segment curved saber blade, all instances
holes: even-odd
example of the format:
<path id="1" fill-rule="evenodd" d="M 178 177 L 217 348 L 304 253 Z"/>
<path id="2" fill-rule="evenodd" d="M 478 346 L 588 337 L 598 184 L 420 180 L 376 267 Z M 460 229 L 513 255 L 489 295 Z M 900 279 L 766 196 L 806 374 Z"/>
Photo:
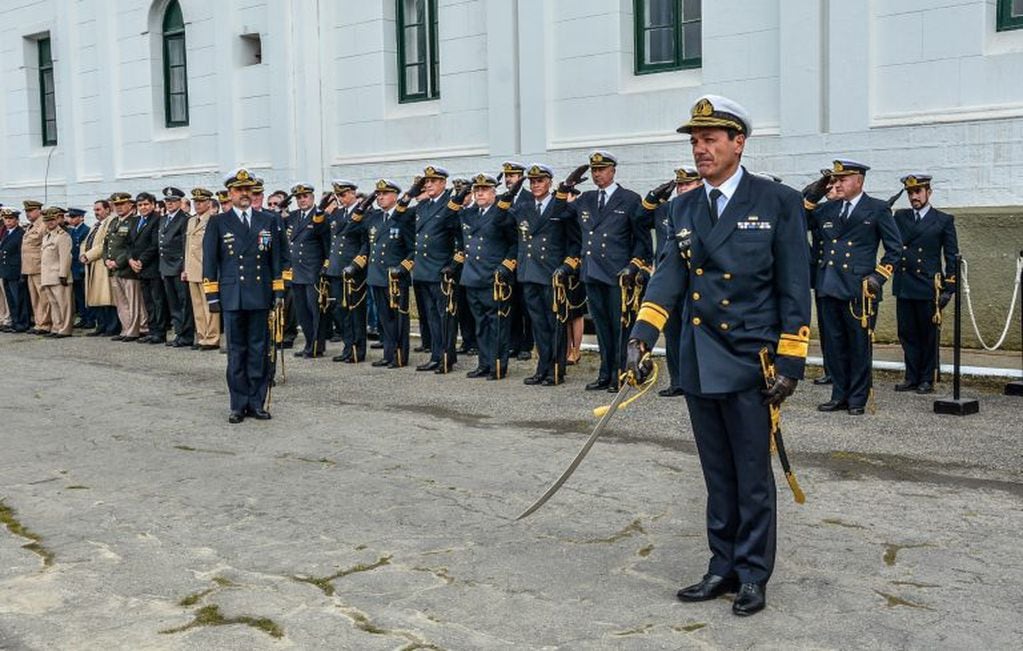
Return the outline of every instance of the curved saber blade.
<path id="1" fill-rule="evenodd" d="M 623 402 L 632 385 L 624 382 L 621 388 L 614 398 L 607 410 L 598 422 L 582 448 L 562 474 L 547 490 L 543 495 L 517 517 L 516 520 L 524 519 L 533 513 L 546 503 L 560 488 L 574 472 L 581 463 L 594 443 L 618 409 L 619 405 Z"/>

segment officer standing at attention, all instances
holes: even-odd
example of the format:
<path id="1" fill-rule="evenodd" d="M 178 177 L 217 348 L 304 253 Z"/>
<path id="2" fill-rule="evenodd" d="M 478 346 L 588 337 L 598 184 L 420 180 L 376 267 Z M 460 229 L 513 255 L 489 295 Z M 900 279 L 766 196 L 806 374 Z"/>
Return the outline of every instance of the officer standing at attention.
<path id="1" fill-rule="evenodd" d="M 141 337 L 137 343 L 157 344 L 166 343 L 167 317 L 167 301 L 159 265 L 159 244 L 158 239 L 161 217 L 157 209 L 155 196 L 147 192 L 141 192 L 136 197 L 136 205 L 138 209 L 138 218 L 131 239 L 129 265 L 138 276 L 142 292 L 142 298 L 145 308 L 141 326 L 144 331 L 148 327 L 148 335 Z"/>
<path id="2" fill-rule="evenodd" d="M 276 301 L 283 301 L 283 283 L 280 253 L 281 241 L 274 216 L 268 212 L 251 209 L 249 192 L 254 182 L 250 173 L 243 168 L 231 174 L 224 183 L 231 195 L 232 208 L 213 217 L 207 226 L 203 241 L 203 280 L 204 292 L 212 312 L 220 312 L 224 322 L 225 333 L 230 342 L 228 349 L 227 380 L 230 397 L 229 423 L 241 423 L 247 415 L 263 421 L 272 418 L 264 406 L 270 382 L 268 351 L 270 338 L 268 323 L 269 311 Z"/>
<path id="3" fill-rule="evenodd" d="M 28 332 L 29 324 L 29 300 L 27 288 L 22 278 L 21 245 L 25 230 L 19 223 L 20 212 L 10 208 L 4 208 L 0 211 L 3 221 L 3 227 L 0 231 L 0 277 L 3 281 L 3 288 L 8 307 L 10 322 L 9 331 L 16 333 Z"/>
<path id="4" fill-rule="evenodd" d="M 477 367 L 466 375 L 471 378 L 486 377 L 489 381 L 506 378 L 509 354 L 508 335 L 508 319 L 517 262 L 517 226 L 509 208 L 519 187 L 514 187 L 502 195 L 495 206 L 497 179 L 481 172 L 473 178 L 472 189 L 475 204 L 461 211 L 460 215 L 464 253 L 455 257 L 456 263 L 464 261 L 459 283 L 467 288 L 468 301 L 476 323 L 476 339 L 479 350 Z"/>
<path id="5" fill-rule="evenodd" d="M 72 260 L 71 273 L 75 310 L 79 320 L 73 326 L 77 328 L 91 328 L 95 326 L 96 320 L 93 312 L 87 304 L 85 293 L 85 264 L 80 260 L 83 244 L 88 236 L 90 229 L 84 223 L 85 210 L 77 208 L 69 208 L 67 214 L 67 231 L 72 241 Z"/>
<path id="6" fill-rule="evenodd" d="M 41 218 L 42 212 L 42 204 L 34 200 L 25 200 L 23 206 L 29 223 L 22 238 L 21 248 L 22 274 L 26 280 L 35 327 L 27 331 L 31 334 L 46 335 L 51 331 L 51 324 L 50 308 L 46 294 L 42 291 L 40 266 L 41 262 L 41 243 L 46 230 L 45 225 Z"/>
<path id="7" fill-rule="evenodd" d="M 132 196 L 126 192 L 114 192 L 109 199 L 116 212 L 107 230 L 103 245 L 102 257 L 111 279 L 111 290 L 121 327 L 119 334 L 112 336 L 111 341 L 128 342 L 139 341 L 142 323 L 145 319 L 140 282 L 136 273 L 129 264 L 131 241 L 138 218 Z"/>
<path id="8" fill-rule="evenodd" d="M 619 379 L 625 360 L 622 348 L 622 287 L 631 288 L 639 271 L 649 265 L 652 257 L 652 241 L 648 220 L 642 216 L 640 195 L 620 186 L 615 180 L 617 159 L 606 151 L 594 151 L 589 158 L 589 168 L 597 189 L 584 192 L 570 206 L 579 221 L 582 238 L 582 260 L 580 277 L 585 286 L 588 305 L 597 336 L 601 362 L 597 379 L 586 385 L 586 390 L 608 390 L 617 393 Z M 568 191 L 576 184 L 571 177 L 558 189 Z"/>
<path id="9" fill-rule="evenodd" d="M 220 339 L 220 315 L 210 311 L 203 292 L 202 282 L 203 274 L 203 241 L 210 221 L 215 214 L 212 209 L 212 192 L 202 187 L 192 188 L 191 193 L 196 212 L 188 221 L 186 232 L 186 240 L 184 270 L 182 278 L 187 282 L 190 294 L 196 340 L 191 348 L 206 351 L 219 349 Z"/>
<path id="10" fill-rule="evenodd" d="M 368 258 L 367 282 L 371 289 L 378 313 L 380 324 L 380 338 L 383 345 L 383 358 L 372 363 L 374 367 L 400 368 L 408 364 L 409 344 L 409 306 L 408 295 L 414 255 L 414 224 L 401 212 L 396 209 L 401 188 L 395 182 L 381 178 L 376 184 L 376 194 L 377 210 L 369 210 L 362 219 L 365 223 L 367 237 L 362 254 Z"/>
<path id="11" fill-rule="evenodd" d="M 652 220 L 656 236 L 656 242 L 653 256 L 655 263 L 664 252 L 665 242 L 674 242 L 674 234 L 670 229 L 670 197 L 673 192 L 677 197 L 702 185 L 698 170 L 693 167 L 683 166 L 675 170 L 675 179 L 650 191 L 642 202 L 642 208 L 647 214 L 647 219 Z M 680 382 L 680 347 L 681 317 L 677 306 L 673 306 L 663 330 L 666 354 L 666 363 L 669 373 L 669 386 L 657 393 L 663 397 L 675 397 L 683 394 Z"/>
<path id="12" fill-rule="evenodd" d="M 165 187 L 162 192 L 167 209 L 166 215 L 162 218 L 158 235 L 160 272 L 169 309 L 170 320 L 175 336 L 167 345 L 179 348 L 193 346 L 195 331 L 189 291 L 186 281 L 182 277 L 185 265 L 187 230 L 190 216 L 181 209 L 184 192 L 176 187 Z"/>
<path id="13" fill-rule="evenodd" d="M 290 264 L 294 311 L 305 338 L 304 350 L 294 352 L 294 357 L 315 358 L 323 356 L 326 343 L 326 331 L 321 326 L 321 310 L 319 304 L 319 285 L 329 253 L 330 239 L 330 228 L 324 213 L 318 210 L 315 204 L 314 188 L 311 184 L 299 183 L 290 190 L 298 205 L 298 209 L 291 212 L 288 217 L 286 230 L 289 247 L 288 259 Z"/>
<path id="14" fill-rule="evenodd" d="M 518 280 L 517 286 L 522 293 L 538 355 L 535 373 L 523 380 L 526 385 L 556 386 L 563 383 L 567 364 L 567 323 L 560 320 L 553 309 L 555 298 L 552 281 L 556 275 L 560 284 L 567 291 L 568 277 L 574 275 L 579 267 L 580 235 L 578 223 L 567 210 L 565 198 L 556 198 L 552 192 L 553 169 L 545 165 L 533 163 L 528 170 L 529 200 L 512 209 L 516 220 L 519 237 L 516 275 Z M 560 308 L 567 318 L 568 305 L 562 304 Z"/>
<path id="15" fill-rule="evenodd" d="M 332 358 L 335 362 L 358 363 L 365 360 L 367 345 L 366 296 L 366 273 L 367 259 L 363 251 L 368 240 L 363 217 L 371 206 L 375 197 L 373 192 L 363 203 L 361 212 L 357 192 L 357 185 L 353 182 L 341 179 L 333 182 L 332 189 L 337 201 L 330 214 L 331 232 L 330 254 L 326 273 L 331 283 L 331 293 L 343 348 L 341 353 Z"/>
<path id="16" fill-rule="evenodd" d="M 871 197 L 862 191 L 868 166 L 852 160 L 834 160 L 831 173 L 836 197 L 811 212 L 810 227 L 819 231 L 823 247 L 817 273 L 817 291 L 821 298 L 821 310 L 827 335 L 823 340 L 833 383 L 831 400 L 818 406 L 818 410 L 827 412 L 846 410 L 852 415 L 862 415 L 871 390 L 872 350 L 871 333 L 877 316 L 871 317 L 868 328 L 863 328 L 858 317 L 864 306 L 863 285 L 865 280 L 869 301 L 880 303 L 882 284 L 891 277 L 902 250 L 901 237 L 886 201 Z M 885 247 L 881 262 L 876 262 L 879 242 Z"/>
<path id="17" fill-rule="evenodd" d="M 893 293 L 897 299 L 897 322 L 899 339 L 903 349 L 906 370 L 904 382 L 895 386 L 895 390 L 901 392 L 913 390 L 920 394 L 933 393 L 933 381 L 936 375 L 939 323 L 934 322 L 935 314 L 945 307 L 955 293 L 955 259 L 958 252 L 957 233 L 953 216 L 934 208 L 930 202 L 932 194 L 931 175 L 913 174 L 901 178 L 912 208 L 895 211 L 894 218 L 903 242 L 901 257 L 895 270 L 893 281 Z M 942 257 L 944 257 L 944 274 L 942 274 Z"/>
<path id="18" fill-rule="evenodd" d="M 526 296 L 517 278 L 513 288 L 513 295 L 509 320 L 509 329 L 510 357 L 525 361 L 530 359 L 535 344 L 534 339 L 533 329 L 530 323 L 530 313 L 526 304 Z M 507 190 L 517 185 L 521 188 L 521 181 L 526 174 L 526 166 L 519 162 L 510 160 L 502 163 L 502 179 Z M 532 207 L 534 203 L 530 190 L 521 189 L 511 201 L 513 209 L 521 211 Z"/>
<path id="19" fill-rule="evenodd" d="M 711 556 L 708 571 L 701 581 L 677 592 L 683 602 L 710 600 L 738 590 L 732 609 L 735 615 L 753 615 L 766 605 L 766 586 L 774 567 L 776 534 L 776 497 L 770 457 L 770 405 L 776 405 L 792 394 L 803 373 L 809 342 L 810 301 L 806 238 L 801 196 L 795 190 L 747 172 L 740 162 L 752 126 L 746 109 L 726 98 L 707 94 L 696 102 L 689 120 L 677 130 L 688 135 L 704 188 L 682 195 L 670 204 L 670 228 L 675 242 L 667 242 L 651 280 L 628 345 L 628 368 L 642 382 L 649 371 L 649 353 L 674 306 L 680 306 L 683 322 L 681 333 L 681 379 L 708 492 L 707 529 Z M 775 351 L 777 379 L 766 391 L 758 355 L 763 346 Z"/>
<path id="20" fill-rule="evenodd" d="M 440 166 L 430 165 L 423 170 L 422 181 L 426 197 L 405 213 L 407 219 L 414 219 L 415 229 L 415 256 L 412 276 L 420 321 L 427 321 L 430 335 L 430 348 L 431 356 L 428 362 L 418 365 L 415 370 L 425 372 L 448 373 L 457 361 L 456 344 L 457 329 L 455 324 L 448 324 L 449 319 L 446 313 L 447 299 L 443 292 L 441 270 L 450 266 L 454 255 L 460 225 L 456 215 L 460 207 L 450 208 L 451 192 L 446 188 L 449 172 Z"/>
<path id="21" fill-rule="evenodd" d="M 74 299 L 71 276 L 72 258 L 72 238 L 61 226 L 66 210 L 58 207 L 48 207 L 43 213 L 42 220 L 46 229 L 41 245 L 40 279 L 42 291 L 47 297 L 51 315 L 52 329 L 47 336 L 54 338 L 64 338 L 72 336 L 74 308 Z"/>

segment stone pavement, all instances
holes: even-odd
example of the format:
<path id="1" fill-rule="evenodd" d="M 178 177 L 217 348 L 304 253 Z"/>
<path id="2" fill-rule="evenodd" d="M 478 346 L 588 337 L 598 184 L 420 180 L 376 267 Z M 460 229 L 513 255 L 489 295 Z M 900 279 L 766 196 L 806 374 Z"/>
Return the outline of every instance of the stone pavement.
<path id="1" fill-rule="evenodd" d="M 592 356 L 572 371 L 568 385 L 552 389 L 522 386 L 531 364 L 516 362 L 511 380 L 496 382 L 287 358 L 288 383 L 274 391 L 273 421 L 228 425 L 222 355 L 76 338 L 58 341 L 3 334 L 0 338 L 0 618 L 0 649 L 338 649 L 1017 648 L 1023 632 L 1017 610 L 1023 596 L 1023 449 L 1020 399 L 997 395 L 998 384 L 967 384 L 963 393 L 981 398 L 981 414 L 965 418 L 935 416 L 928 397 L 895 395 L 891 376 L 878 377 L 878 414 L 859 417 L 814 412 L 827 390 L 803 382 L 783 416 L 789 451 L 809 501 L 796 506 L 779 476 L 779 558 L 766 612 L 745 620 L 732 616 L 727 599 L 689 606 L 675 601 L 675 590 L 704 573 L 707 554 L 703 526 L 705 493 L 683 400 L 647 396 L 617 416 L 581 467 L 549 504 L 522 523 L 513 518 L 545 489 L 575 454 L 594 423 L 590 411 L 611 396 L 581 391 L 594 372 Z"/>

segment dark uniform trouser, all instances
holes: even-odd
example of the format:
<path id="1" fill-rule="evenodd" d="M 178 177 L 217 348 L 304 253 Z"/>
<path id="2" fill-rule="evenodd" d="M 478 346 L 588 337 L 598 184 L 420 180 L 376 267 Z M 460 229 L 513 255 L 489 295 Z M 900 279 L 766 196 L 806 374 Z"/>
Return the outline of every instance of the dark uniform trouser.
<path id="1" fill-rule="evenodd" d="M 516 352 L 531 352 L 534 347 L 535 341 L 534 331 L 531 324 L 531 315 L 527 306 L 525 294 L 522 290 L 523 284 L 516 282 L 514 285 L 512 303 L 509 318 L 510 329 L 509 333 L 510 349 Z"/>
<path id="2" fill-rule="evenodd" d="M 243 413 L 246 409 L 255 410 L 263 408 L 269 383 L 269 364 L 268 355 L 269 347 L 268 310 L 238 310 L 224 311 L 222 315 L 225 333 L 230 343 L 228 347 L 227 381 L 230 397 L 230 411 Z"/>
<path id="3" fill-rule="evenodd" d="M 73 277 L 73 289 L 76 312 L 84 327 L 91 327 L 95 324 L 96 318 L 94 309 L 88 306 L 85 299 L 85 278 L 84 275 L 80 277 Z"/>
<path id="4" fill-rule="evenodd" d="M 100 306 L 91 308 L 94 312 L 96 320 L 96 326 L 98 330 L 110 335 L 117 335 L 120 331 L 120 323 L 115 306 Z"/>
<path id="5" fill-rule="evenodd" d="M 831 372 L 827 350 L 826 340 L 828 335 L 825 327 L 822 306 L 822 298 L 815 289 L 814 291 L 815 305 L 819 335 L 819 339 L 821 344 L 822 354 L 822 365 L 825 376 L 831 376 Z"/>
<path id="6" fill-rule="evenodd" d="M 298 322 L 294 305 L 294 292 L 291 284 L 289 283 L 285 291 L 285 322 L 283 338 L 284 342 L 289 343 L 293 343 L 297 336 L 298 328 Z"/>
<path id="7" fill-rule="evenodd" d="M 867 401 L 871 384 L 871 344 L 868 331 L 861 327 L 859 320 L 854 318 L 850 310 L 851 301 L 823 296 L 821 302 L 824 330 L 828 333 L 824 341 L 832 380 L 832 400 L 848 402 L 850 407 L 864 407 Z"/>
<path id="8" fill-rule="evenodd" d="M 303 284 L 293 283 L 292 286 L 294 311 L 305 338 L 304 352 L 312 354 L 315 349 L 317 355 L 323 354 L 326 342 L 325 331 L 321 326 L 321 315 L 319 307 L 317 286 L 313 284 Z"/>
<path id="9" fill-rule="evenodd" d="M 389 298 L 389 291 L 387 287 L 372 287 L 372 295 L 377 308 L 380 330 L 380 338 L 383 345 L 383 359 L 391 363 L 397 363 L 396 353 L 400 352 L 401 366 L 408 364 L 410 327 L 408 310 L 409 304 L 408 282 L 401 282 L 400 308 L 404 313 L 390 307 Z"/>
<path id="10" fill-rule="evenodd" d="M 417 303 L 419 309 L 420 325 L 425 319 L 428 323 L 428 330 L 431 335 L 431 362 L 442 363 L 443 356 L 446 349 L 449 367 L 457 362 L 456 348 L 457 322 L 446 313 L 447 303 L 447 298 L 443 293 L 441 283 L 425 282 L 414 283 L 417 287 L 416 293 Z"/>
<path id="11" fill-rule="evenodd" d="M 368 287 L 365 282 L 365 274 L 357 275 L 354 280 L 356 287 L 361 285 L 361 289 L 355 290 L 349 297 L 344 297 L 344 278 L 336 277 L 331 277 L 331 294 L 336 300 L 334 315 L 338 330 L 344 344 L 342 354 L 352 354 L 359 363 L 366 358 L 367 338 L 367 321 L 366 317 L 367 303 L 370 299 L 368 295 Z"/>
<path id="12" fill-rule="evenodd" d="M 466 288 L 458 284 L 456 290 L 458 305 L 457 309 L 458 325 L 462 339 L 462 344 L 465 349 L 477 348 L 475 332 L 475 320 L 469 305 Z"/>
<path id="13" fill-rule="evenodd" d="M 552 308 L 553 300 L 553 287 L 549 284 L 543 284 L 526 282 L 519 285 L 523 292 L 523 299 L 529 314 L 533 340 L 537 349 L 538 357 L 536 372 L 537 376 L 554 378 L 554 364 L 557 363 L 559 371 L 557 380 L 561 381 L 565 376 L 567 347 L 567 334 L 565 324 L 559 322 Z"/>
<path id="14" fill-rule="evenodd" d="M 187 283 L 181 280 L 179 276 L 164 276 L 163 280 L 170 316 L 170 322 L 176 337 L 187 343 L 194 342 L 194 322 L 189 291 Z"/>
<path id="15" fill-rule="evenodd" d="M 11 323 L 11 327 L 16 330 L 28 330 L 30 322 L 30 313 L 27 287 L 25 283 L 20 277 L 15 280 L 3 280 L 4 291 L 10 315 Z"/>
<path id="16" fill-rule="evenodd" d="M 144 278 L 140 279 L 143 301 L 148 320 L 149 336 L 163 339 L 166 335 L 167 323 L 167 301 L 161 276 L 156 278 Z"/>
<path id="17" fill-rule="evenodd" d="M 711 397 L 685 395 L 708 493 L 706 516 L 709 547 L 712 554 L 708 572 L 724 577 L 737 576 L 740 582 L 765 584 L 772 574 L 776 548 L 776 490 L 771 465 L 769 445 L 770 416 L 759 388 Z"/>
<path id="18" fill-rule="evenodd" d="M 668 368 L 671 388 L 680 388 L 681 354 L 681 309 L 677 306 L 671 310 L 663 331 L 665 340 L 666 362 Z"/>
<path id="19" fill-rule="evenodd" d="M 934 382 L 936 359 L 937 329 L 932 320 L 935 308 L 933 300 L 921 300 L 897 298 L 897 322 L 898 336 L 903 349 L 906 369 L 905 377 L 907 382 L 913 385 L 917 385 L 922 382 Z"/>
<path id="20" fill-rule="evenodd" d="M 602 381 L 609 381 L 613 384 L 617 384 L 619 375 L 624 369 L 624 357 L 621 342 L 621 290 L 619 286 L 600 283 L 585 283 L 587 302 L 596 332 L 600 357 L 600 367 L 598 379 Z"/>
<path id="21" fill-rule="evenodd" d="M 467 297 L 476 325 L 476 340 L 479 351 L 477 367 L 496 374 L 500 366 L 500 377 L 505 377 L 507 373 L 509 352 L 508 341 L 509 326 L 507 316 L 501 318 L 498 314 L 499 305 L 494 299 L 492 287 L 467 287 Z"/>
<path id="22" fill-rule="evenodd" d="M 423 283 L 417 283 L 413 282 L 413 290 L 418 312 L 420 317 L 419 322 L 420 341 L 422 347 L 432 351 L 432 346 L 434 333 L 431 328 L 431 323 L 429 318 L 423 318 L 424 306 L 428 299 L 423 296 Z"/>

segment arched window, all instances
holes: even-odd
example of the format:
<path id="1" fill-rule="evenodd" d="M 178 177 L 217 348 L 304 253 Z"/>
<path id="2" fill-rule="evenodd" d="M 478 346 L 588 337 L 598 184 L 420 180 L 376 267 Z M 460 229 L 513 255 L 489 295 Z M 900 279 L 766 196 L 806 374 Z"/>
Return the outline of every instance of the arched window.
<path id="1" fill-rule="evenodd" d="M 185 32 L 185 25 L 178 0 L 171 0 L 165 9 L 162 24 L 165 113 L 165 123 L 168 128 L 173 127 L 187 126 L 189 122 Z"/>

